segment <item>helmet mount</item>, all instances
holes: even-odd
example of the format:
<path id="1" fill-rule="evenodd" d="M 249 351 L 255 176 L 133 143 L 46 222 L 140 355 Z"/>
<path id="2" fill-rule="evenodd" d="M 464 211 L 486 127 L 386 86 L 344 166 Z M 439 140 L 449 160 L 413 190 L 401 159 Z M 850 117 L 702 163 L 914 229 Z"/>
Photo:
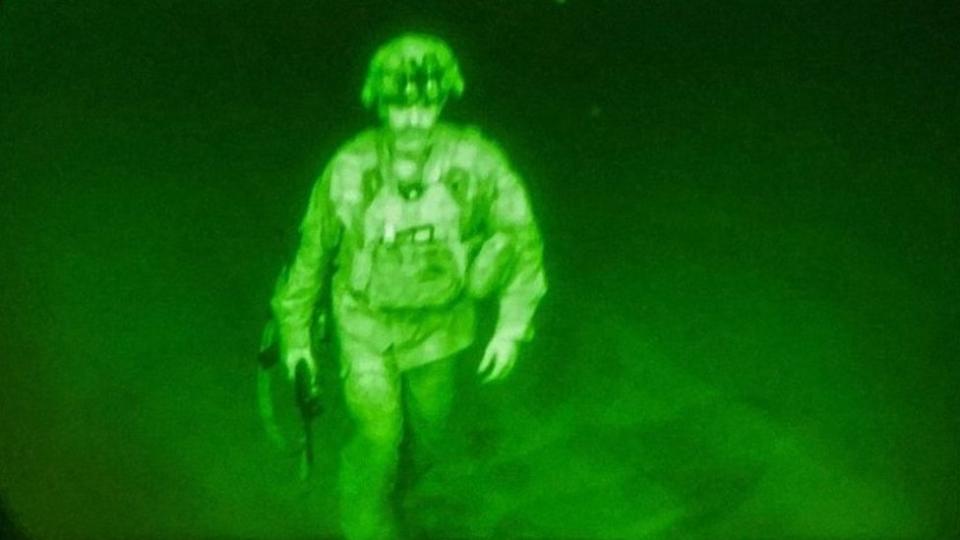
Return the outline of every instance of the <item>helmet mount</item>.
<path id="1" fill-rule="evenodd" d="M 449 46 L 439 38 L 422 34 L 404 34 L 388 42 L 377 50 L 370 64 L 361 96 L 364 106 L 369 109 L 376 108 L 382 116 L 387 106 L 432 105 L 443 105 L 450 96 L 459 97 L 463 92 L 464 84 L 457 62 Z"/>

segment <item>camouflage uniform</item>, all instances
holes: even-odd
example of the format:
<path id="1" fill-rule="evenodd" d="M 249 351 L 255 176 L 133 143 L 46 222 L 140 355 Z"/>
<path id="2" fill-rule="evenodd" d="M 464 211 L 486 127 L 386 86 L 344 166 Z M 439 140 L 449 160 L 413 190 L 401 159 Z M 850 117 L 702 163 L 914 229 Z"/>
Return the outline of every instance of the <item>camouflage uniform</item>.
<path id="1" fill-rule="evenodd" d="M 405 197 L 390 171 L 389 135 L 382 129 L 369 130 L 339 149 L 314 187 L 301 229 L 302 239 L 286 283 L 272 300 L 284 348 L 310 347 L 310 326 L 325 277 L 332 268 L 330 297 L 338 340 L 346 401 L 357 424 L 357 435 L 344 451 L 341 472 L 342 521 L 348 537 L 363 538 L 390 537 L 392 528 L 387 496 L 391 490 L 403 428 L 402 379 L 406 375 L 415 431 L 425 440 L 435 439 L 446 418 L 452 395 L 452 357 L 473 343 L 475 330 L 475 299 L 493 293 L 500 302 L 495 337 L 523 341 L 532 337 L 531 319 L 546 287 L 542 264 L 542 244 L 523 185 L 498 148 L 475 130 L 441 123 L 432 130 L 429 152 L 420 172 L 421 192 Z"/>

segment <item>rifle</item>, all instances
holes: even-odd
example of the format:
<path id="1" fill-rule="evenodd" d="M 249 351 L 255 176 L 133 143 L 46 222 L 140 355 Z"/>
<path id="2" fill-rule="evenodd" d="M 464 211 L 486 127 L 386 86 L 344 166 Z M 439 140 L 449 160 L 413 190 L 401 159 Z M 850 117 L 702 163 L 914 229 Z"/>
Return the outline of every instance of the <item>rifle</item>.
<path id="1" fill-rule="evenodd" d="M 276 422 L 272 392 L 272 379 L 277 370 L 276 366 L 281 364 L 276 322 L 271 318 L 265 326 L 261 339 L 260 349 L 258 353 L 258 398 L 261 417 L 268 435 L 281 450 L 293 454 L 300 454 L 300 477 L 302 481 L 309 478 L 314 459 L 314 442 L 312 424 L 322 411 L 318 386 L 306 362 L 302 361 L 296 365 L 294 379 L 294 399 L 302 429 L 302 434 L 298 441 L 292 442 L 284 436 Z"/>
<path id="2" fill-rule="evenodd" d="M 305 361 L 300 361 L 295 368 L 295 390 L 296 402 L 300 415 L 303 431 L 303 458 L 301 462 L 301 478 L 306 479 L 309 475 L 314 459 L 314 442 L 312 425 L 313 419 L 317 417 L 321 412 L 318 388 L 316 381 Z"/>

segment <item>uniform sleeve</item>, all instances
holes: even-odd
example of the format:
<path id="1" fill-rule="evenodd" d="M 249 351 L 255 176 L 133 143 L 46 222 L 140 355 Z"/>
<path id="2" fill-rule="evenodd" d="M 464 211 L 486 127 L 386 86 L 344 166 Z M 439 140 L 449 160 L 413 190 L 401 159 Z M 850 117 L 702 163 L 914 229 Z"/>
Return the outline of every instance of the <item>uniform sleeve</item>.
<path id="1" fill-rule="evenodd" d="M 547 288 L 542 259 L 543 247 L 540 233 L 533 215 L 523 182 L 512 169 L 502 153 L 491 145 L 484 160 L 483 173 L 491 181 L 492 191 L 487 220 L 488 234 L 504 234 L 514 248 L 514 262 L 509 269 L 499 295 L 499 309 L 495 337 L 526 341 L 533 337 L 532 320 L 537 307 Z"/>
<path id="2" fill-rule="evenodd" d="M 274 315 L 279 327 L 282 350 L 307 348 L 311 345 L 310 330 L 316 304 L 323 290 L 332 260 L 338 246 L 341 230 L 330 196 L 334 166 L 331 162 L 314 185 L 305 215 L 299 229 L 301 237 L 297 252 L 285 280 L 278 288 L 271 302 Z"/>

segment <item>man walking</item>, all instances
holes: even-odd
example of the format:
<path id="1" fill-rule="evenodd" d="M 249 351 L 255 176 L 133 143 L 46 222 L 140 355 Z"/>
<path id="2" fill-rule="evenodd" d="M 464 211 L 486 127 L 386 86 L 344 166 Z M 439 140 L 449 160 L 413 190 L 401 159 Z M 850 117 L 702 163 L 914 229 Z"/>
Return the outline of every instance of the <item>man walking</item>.
<path id="1" fill-rule="evenodd" d="M 290 373 L 300 361 L 315 371 L 310 332 L 322 292 L 329 292 L 345 400 L 355 424 L 355 434 L 342 453 L 340 473 L 341 522 L 347 539 L 390 538 L 396 534 L 389 498 L 394 484 L 405 417 L 420 453 L 438 449 L 454 393 L 454 366 L 458 356 L 475 338 L 475 301 L 493 295 L 498 301 L 498 320 L 477 371 L 485 382 L 506 378 L 517 360 L 518 344 L 532 338 L 531 319 L 547 287 L 542 267 L 542 243 L 523 184 L 498 148 L 476 130 L 438 121 L 446 101 L 461 96 L 465 86 L 453 53 L 443 41 L 428 35 L 406 34 L 383 45 L 372 58 L 362 93 L 363 105 L 376 111 L 383 126 L 363 132 L 339 149 L 315 184 L 301 226 L 301 241 L 289 274 L 271 302 L 279 328 L 282 357 Z"/>

